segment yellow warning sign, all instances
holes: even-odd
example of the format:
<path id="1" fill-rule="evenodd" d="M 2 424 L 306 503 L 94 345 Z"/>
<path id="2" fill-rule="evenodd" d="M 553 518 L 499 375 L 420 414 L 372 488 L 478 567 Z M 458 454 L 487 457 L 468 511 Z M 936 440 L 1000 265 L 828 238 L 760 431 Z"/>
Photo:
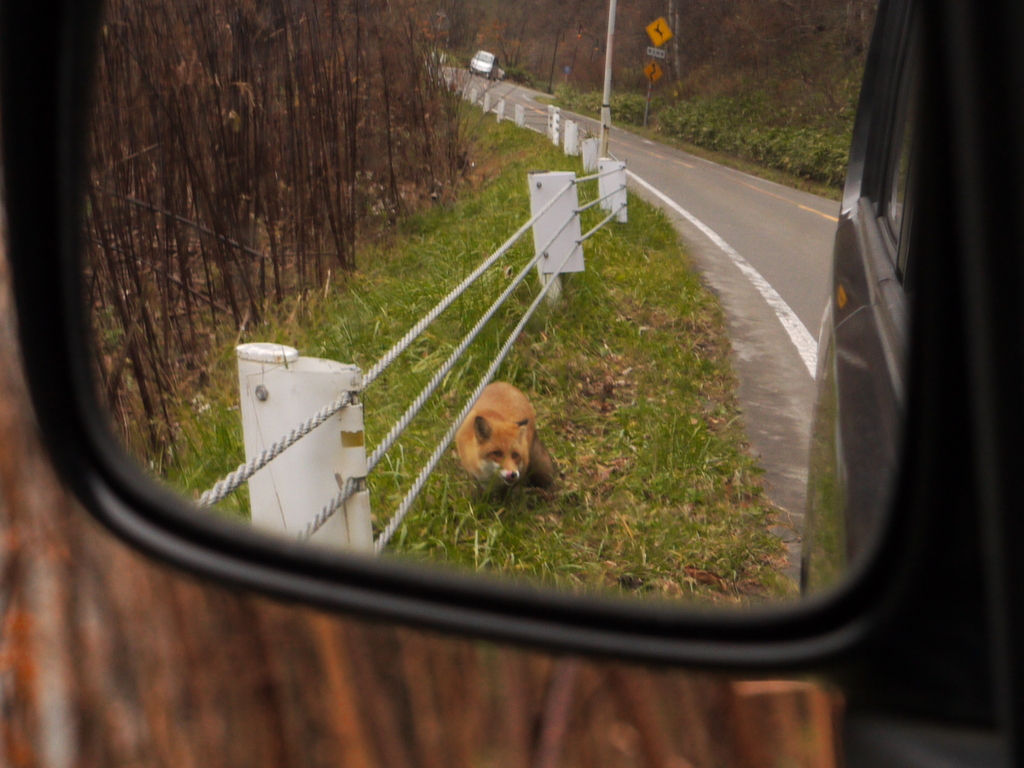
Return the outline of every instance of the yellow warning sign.
<path id="1" fill-rule="evenodd" d="M 645 28 L 654 45 L 660 47 L 674 36 L 673 32 L 664 17 L 660 17 Z"/>
<path id="2" fill-rule="evenodd" d="M 652 61 L 643 70 L 645 75 L 652 84 L 662 77 L 663 71 L 657 63 Z"/>

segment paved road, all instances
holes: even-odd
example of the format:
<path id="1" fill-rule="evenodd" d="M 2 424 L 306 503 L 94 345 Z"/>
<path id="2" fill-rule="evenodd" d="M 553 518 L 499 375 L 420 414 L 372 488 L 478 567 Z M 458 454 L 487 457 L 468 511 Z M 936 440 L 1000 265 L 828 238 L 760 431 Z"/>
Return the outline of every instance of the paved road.
<path id="1" fill-rule="evenodd" d="M 807 449 L 815 391 L 812 374 L 815 342 L 829 293 L 830 259 L 839 203 L 766 181 L 648 140 L 623 130 L 612 128 L 609 153 L 627 162 L 633 191 L 665 210 L 681 233 L 709 287 L 720 297 L 727 317 L 739 387 L 738 393 L 751 446 L 765 470 L 769 497 L 791 516 L 791 530 L 777 530 L 790 546 L 791 574 L 796 572 L 800 545 L 793 533 L 801 530 L 807 477 Z M 509 83 L 490 84 L 477 78 L 472 84 L 482 93 L 488 88 L 494 105 L 500 97 L 507 99 L 506 115 L 513 117 L 513 103 L 525 104 L 528 127 L 544 132 L 548 107 L 536 99 L 544 95 Z M 599 125 L 593 119 L 564 114 L 597 134 Z"/>

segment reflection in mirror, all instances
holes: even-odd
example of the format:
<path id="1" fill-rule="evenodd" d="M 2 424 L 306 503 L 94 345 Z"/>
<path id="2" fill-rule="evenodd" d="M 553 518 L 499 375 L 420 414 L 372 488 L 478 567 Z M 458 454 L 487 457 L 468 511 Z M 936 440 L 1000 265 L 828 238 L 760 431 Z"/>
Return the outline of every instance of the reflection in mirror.
<path id="1" fill-rule="evenodd" d="M 313 545 L 439 562 L 575 590 L 740 603 L 797 593 L 809 433 L 815 396 L 813 335 L 828 301 L 830 258 L 845 160 L 793 162 L 801 133 L 813 129 L 845 159 L 862 56 L 849 47 L 870 28 L 870 12 L 829 38 L 829 101 L 791 75 L 790 43 L 725 65 L 711 52 L 743 44 L 705 8 L 661 48 L 660 100 L 643 103 L 642 60 L 616 51 L 614 121 L 658 125 L 664 144 L 613 131 L 608 158 L 599 158 L 597 108 L 604 63 L 605 3 L 449 4 L 233 0 L 111 0 L 103 23 L 92 125 L 83 241 L 98 390 L 129 453 L 153 474 L 212 514 Z M 680 141 L 724 149 L 692 126 L 712 120 L 736 135 L 731 154 L 788 183 L 788 188 L 696 158 L 675 147 Z M 750 152 L 740 113 L 774 126 L 782 104 L 791 114 L 775 133 L 788 146 L 785 164 Z M 769 98 L 763 77 L 749 93 L 727 93 L 722 84 L 764 64 L 782 86 Z M 641 51 L 654 6 L 625 10 L 619 20 Z M 791 25 L 781 17 L 754 19 L 766 32 Z M 702 85 L 686 74 L 701 67 L 712 77 Z"/>
<path id="2" fill-rule="evenodd" d="M 892 70 L 892 111 L 885 125 L 887 129 L 877 151 L 879 193 L 874 197 L 862 196 L 856 203 L 860 219 L 872 225 L 858 224 L 857 216 L 844 217 L 837 236 L 834 259 L 835 286 L 821 338 L 817 409 L 811 439 L 807 522 L 804 528 L 802 582 L 804 592 L 817 591 L 836 585 L 876 544 L 883 530 L 898 462 L 902 416 L 906 398 L 905 363 L 908 356 L 910 307 L 922 256 L 914 252 L 913 221 L 916 160 L 914 150 L 918 90 L 917 43 L 912 29 L 908 29 L 909 45 Z"/>

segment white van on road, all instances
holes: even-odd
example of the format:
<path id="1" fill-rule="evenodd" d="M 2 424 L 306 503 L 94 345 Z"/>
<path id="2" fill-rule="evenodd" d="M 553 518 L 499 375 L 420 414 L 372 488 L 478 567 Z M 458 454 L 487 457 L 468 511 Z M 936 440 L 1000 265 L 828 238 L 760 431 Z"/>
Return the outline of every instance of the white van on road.
<path id="1" fill-rule="evenodd" d="M 497 59 L 495 55 L 486 51 L 480 50 L 475 54 L 470 63 L 469 68 L 471 73 L 480 75 L 492 80 L 500 80 L 504 73 L 497 65 Z"/>

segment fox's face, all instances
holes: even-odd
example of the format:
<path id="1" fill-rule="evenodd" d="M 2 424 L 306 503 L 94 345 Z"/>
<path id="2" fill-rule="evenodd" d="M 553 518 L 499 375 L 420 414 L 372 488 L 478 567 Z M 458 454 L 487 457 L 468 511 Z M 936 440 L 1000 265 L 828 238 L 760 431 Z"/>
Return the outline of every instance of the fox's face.
<path id="1" fill-rule="evenodd" d="M 529 459 L 529 449 L 528 420 L 510 422 L 490 420 L 478 415 L 474 422 L 474 431 L 478 446 L 480 480 L 490 481 L 497 475 L 507 486 L 516 483 L 525 473 Z"/>
<path id="2" fill-rule="evenodd" d="M 536 412 L 525 395 L 508 382 L 492 382 L 485 387 L 472 409 L 459 427 L 455 436 L 456 447 L 462 467 L 486 490 L 497 491 L 499 487 L 508 488 L 523 482 L 533 486 L 549 489 L 553 486 L 556 472 L 553 460 L 536 436 Z"/>

